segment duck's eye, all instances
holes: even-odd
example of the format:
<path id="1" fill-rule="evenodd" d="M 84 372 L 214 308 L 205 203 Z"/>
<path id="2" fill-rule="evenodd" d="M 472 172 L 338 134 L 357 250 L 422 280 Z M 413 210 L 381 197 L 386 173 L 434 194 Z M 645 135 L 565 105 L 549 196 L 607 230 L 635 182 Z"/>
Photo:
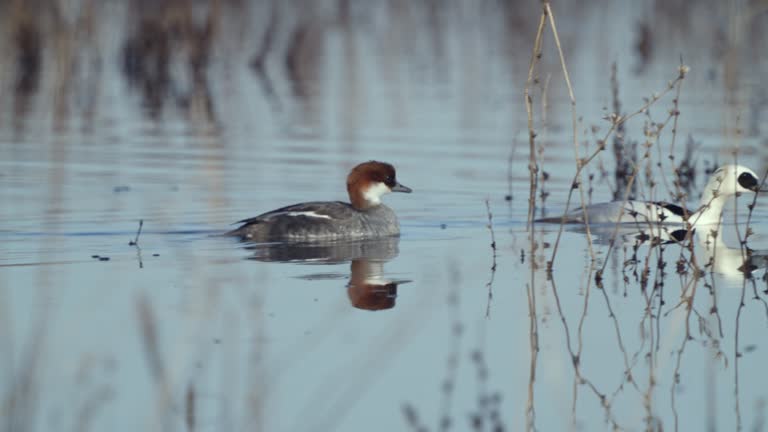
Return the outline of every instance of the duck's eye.
<path id="1" fill-rule="evenodd" d="M 758 184 L 758 181 L 752 174 L 744 172 L 739 176 L 737 180 L 740 186 L 746 189 L 751 190 L 755 190 Z"/>
<path id="2" fill-rule="evenodd" d="M 395 180 L 394 176 L 390 175 L 386 177 L 385 182 L 388 186 L 392 186 L 396 183 Z"/>

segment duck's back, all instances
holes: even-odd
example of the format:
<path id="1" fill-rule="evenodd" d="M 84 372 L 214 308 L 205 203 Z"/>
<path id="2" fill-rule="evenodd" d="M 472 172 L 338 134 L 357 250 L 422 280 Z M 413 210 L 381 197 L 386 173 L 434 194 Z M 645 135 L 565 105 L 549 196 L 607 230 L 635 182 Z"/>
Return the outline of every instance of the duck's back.
<path id="1" fill-rule="evenodd" d="M 655 202 L 633 201 L 617 201 L 594 204 L 586 206 L 586 211 L 590 224 L 609 223 L 634 223 L 645 224 L 649 223 L 680 224 L 685 221 L 685 212 L 679 205 L 662 202 Z M 581 207 L 567 213 L 565 223 L 584 223 L 584 212 Z M 537 220 L 541 222 L 549 222 L 558 223 L 562 220 L 560 216 Z"/>
<path id="2" fill-rule="evenodd" d="M 364 210 L 359 210 L 346 203 L 338 202 L 308 202 L 285 207 L 248 219 L 240 221 L 241 227 L 227 233 L 252 241 L 304 241 L 353 239 L 362 239 L 399 235 L 399 226 L 396 216 L 392 210 L 384 205 L 380 205 Z"/>

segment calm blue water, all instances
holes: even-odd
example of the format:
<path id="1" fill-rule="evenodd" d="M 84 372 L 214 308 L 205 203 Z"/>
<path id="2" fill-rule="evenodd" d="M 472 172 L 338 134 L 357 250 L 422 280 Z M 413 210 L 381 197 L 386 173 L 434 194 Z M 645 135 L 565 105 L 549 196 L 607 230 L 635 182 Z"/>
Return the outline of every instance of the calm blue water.
<path id="1" fill-rule="evenodd" d="M 694 279 L 689 252 L 677 245 L 633 250 L 632 237 L 609 252 L 610 229 L 596 232 L 593 260 L 584 230 L 571 226 L 562 235 L 552 273 L 547 273 L 559 227 L 540 225 L 528 233 L 528 130 L 523 95 L 539 12 L 535 6 L 484 1 L 478 4 L 384 3 L 221 2 L 220 7 L 67 3 L 56 20 L 50 11 L 0 6 L 3 59 L 0 65 L 0 376 L 1 430 L 263 430 L 268 431 L 535 430 L 763 430 L 767 392 L 762 379 L 768 320 L 765 268 L 744 279 L 736 225 L 745 233 L 747 195 L 729 205 L 714 266 L 706 246 L 695 242 L 694 255 L 703 274 Z M 695 208 L 707 178 L 705 168 L 737 160 L 761 174 L 767 169 L 765 64 L 752 50 L 766 40 L 766 16 L 755 4 L 652 6 L 595 1 L 553 6 L 575 94 L 580 158 L 590 154 L 611 125 L 603 117 L 613 112 L 611 65 L 616 62 L 620 113 L 631 113 L 676 77 L 681 54 L 690 71 L 682 84 L 674 150 L 670 120 L 657 138 L 649 132 L 668 119 L 675 91 L 626 124 L 624 139 L 637 144 L 643 170 L 637 196 L 670 199 L 662 175 L 671 175 L 670 154 L 696 163 L 689 205 Z M 283 246 L 251 248 L 219 234 L 238 220 L 298 201 L 346 199 L 344 177 L 353 165 L 373 158 L 395 164 L 400 181 L 415 191 L 384 198 L 400 217 L 403 236 L 384 243 L 289 250 Z M 575 170 L 571 109 L 551 33 L 547 33 L 534 99 L 544 200 L 537 194 L 538 215 L 562 212 Z M 611 200 L 616 162 L 610 146 L 589 165 L 583 177 L 592 202 Z M 757 199 L 748 247 L 768 251 L 768 199 Z M 486 207 L 492 211 L 495 261 Z M 605 264 L 600 288 L 593 272 Z M 130 245 L 143 219 L 138 248 Z"/>

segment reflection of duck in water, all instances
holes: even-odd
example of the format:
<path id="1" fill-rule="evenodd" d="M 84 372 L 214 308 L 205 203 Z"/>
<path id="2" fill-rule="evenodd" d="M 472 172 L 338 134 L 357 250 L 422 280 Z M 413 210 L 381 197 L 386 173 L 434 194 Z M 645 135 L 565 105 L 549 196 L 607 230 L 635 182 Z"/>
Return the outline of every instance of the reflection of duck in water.
<path id="1" fill-rule="evenodd" d="M 245 248 L 253 252 L 249 259 L 267 262 L 283 262 L 313 264 L 338 264 L 351 261 L 349 281 L 346 287 L 351 304 L 358 309 L 379 310 L 394 308 L 398 284 L 410 282 L 406 280 L 389 280 L 385 277 L 384 264 L 398 255 L 399 237 L 388 237 L 387 238 L 346 242 L 271 243 L 255 244 L 246 244 Z M 303 279 L 311 280 L 335 278 L 347 278 L 346 274 L 330 273 L 314 273 L 302 276 Z"/>
<path id="2" fill-rule="evenodd" d="M 239 221 L 242 226 L 226 234 L 237 236 L 250 241 L 317 241 L 366 239 L 400 235 L 398 217 L 390 208 L 380 202 L 382 195 L 391 192 L 401 192 L 410 193 L 411 189 L 397 182 L 395 168 L 387 163 L 370 161 L 358 165 L 352 169 L 347 178 L 347 189 L 351 203 L 339 202 L 310 202 L 297 204 L 277 209 L 252 218 Z"/>
<path id="3" fill-rule="evenodd" d="M 287 262 L 311 264 L 338 264 L 358 259 L 369 259 L 389 261 L 398 255 L 399 237 L 385 237 L 387 238 L 353 241 L 337 241 L 294 243 L 244 243 L 244 248 L 253 253 L 248 259 L 267 262 Z"/>
<path id="4" fill-rule="evenodd" d="M 707 225 L 691 231 L 690 236 L 695 237 L 696 241 L 703 253 L 698 262 L 707 270 L 732 278 L 740 279 L 759 269 L 768 268 L 768 250 L 755 250 L 745 246 L 743 252 L 741 248 L 730 248 L 722 239 L 723 225 Z M 634 248 L 645 245 L 654 246 L 686 242 L 689 232 L 685 229 L 668 229 L 638 230 L 634 228 L 624 227 L 616 231 L 611 227 L 597 227 L 592 231 L 596 243 L 610 244 L 611 237 L 616 234 L 616 244 Z"/>
<path id="5" fill-rule="evenodd" d="M 350 302 L 356 308 L 370 310 L 381 310 L 393 308 L 395 305 L 398 284 L 406 281 L 391 281 L 383 278 L 383 266 L 384 262 L 375 260 L 360 259 L 351 261 L 351 274 L 347 289 Z"/>
<path id="6" fill-rule="evenodd" d="M 720 221 L 723 209 L 729 197 L 739 193 L 754 192 L 759 192 L 759 181 L 757 176 L 751 169 L 741 166 L 732 164 L 720 167 L 712 175 L 702 194 L 699 208 L 687 214 L 683 207 L 673 203 L 642 201 L 616 201 L 589 205 L 585 207 L 590 224 L 610 223 L 661 224 L 676 224 L 680 225 L 688 222 L 695 227 L 701 225 L 716 224 Z M 565 217 L 565 223 L 584 223 L 584 210 L 580 208 L 567 213 Z M 563 217 L 550 217 L 537 220 L 539 222 L 560 223 Z"/>
<path id="7" fill-rule="evenodd" d="M 706 232 L 695 233 L 699 244 L 705 252 L 707 268 L 711 268 L 711 271 L 732 278 L 740 278 L 751 275 L 754 271 L 768 267 L 768 250 L 754 250 L 746 246 L 742 249 L 728 247 L 722 239 L 722 233 L 710 230 Z"/>

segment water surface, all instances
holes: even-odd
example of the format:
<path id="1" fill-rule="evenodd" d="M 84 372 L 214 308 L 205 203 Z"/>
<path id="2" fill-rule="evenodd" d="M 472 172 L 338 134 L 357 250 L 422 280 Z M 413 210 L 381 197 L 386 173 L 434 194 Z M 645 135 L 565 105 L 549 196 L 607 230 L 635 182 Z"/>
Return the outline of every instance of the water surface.
<path id="1" fill-rule="evenodd" d="M 676 244 L 633 249 L 632 238 L 610 250 L 604 229 L 591 247 L 582 227 L 564 230 L 551 272 L 547 273 L 559 227 L 541 224 L 528 231 L 528 127 L 523 95 L 540 9 L 526 3 L 342 2 L 218 2 L 209 8 L 172 3 L 153 7 L 144 2 L 61 4 L 60 13 L 0 5 L 4 61 L 0 65 L 0 339 L 0 410 L 3 430 L 266 430 L 270 431 L 451 430 L 763 429 L 766 395 L 761 369 L 767 359 L 765 334 L 768 316 L 764 268 L 747 279 L 736 268 L 750 196 L 728 205 L 716 265 L 710 265 L 705 245 L 693 245 L 702 275 L 677 262 L 691 253 Z M 593 151 L 611 124 L 603 118 L 613 112 L 632 113 L 679 75 L 680 58 L 691 69 L 679 89 L 677 128 L 669 120 L 657 138 L 648 132 L 668 120 L 678 88 L 624 126 L 625 146 L 635 148 L 643 169 L 636 196 L 670 199 L 672 162 L 691 161 L 697 173 L 687 192 L 695 208 L 711 167 L 736 160 L 763 174 L 767 166 L 765 65 L 753 51 L 765 43 L 766 15 L 753 4 L 645 5 L 595 1 L 553 5 L 577 103 L 576 140 L 581 158 Z M 288 204 L 318 199 L 345 200 L 344 176 L 357 162 L 381 159 L 396 165 L 400 181 L 415 191 L 384 198 L 400 217 L 402 237 L 372 244 L 326 245 L 294 250 L 283 245 L 253 247 L 220 235 L 235 221 Z M 536 215 L 562 212 L 576 170 L 571 107 L 552 37 L 547 36 L 534 90 L 540 179 Z M 586 198 L 598 203 L 615 196 L 613 139 L 584 174 Z M 768 251 L 768 199 L 759 199 L 752 215 L 749 248 Z M 130 245 L 143 219 L 138 247 Z M 605 264 L 599 287 L 594 275 Z"/>

